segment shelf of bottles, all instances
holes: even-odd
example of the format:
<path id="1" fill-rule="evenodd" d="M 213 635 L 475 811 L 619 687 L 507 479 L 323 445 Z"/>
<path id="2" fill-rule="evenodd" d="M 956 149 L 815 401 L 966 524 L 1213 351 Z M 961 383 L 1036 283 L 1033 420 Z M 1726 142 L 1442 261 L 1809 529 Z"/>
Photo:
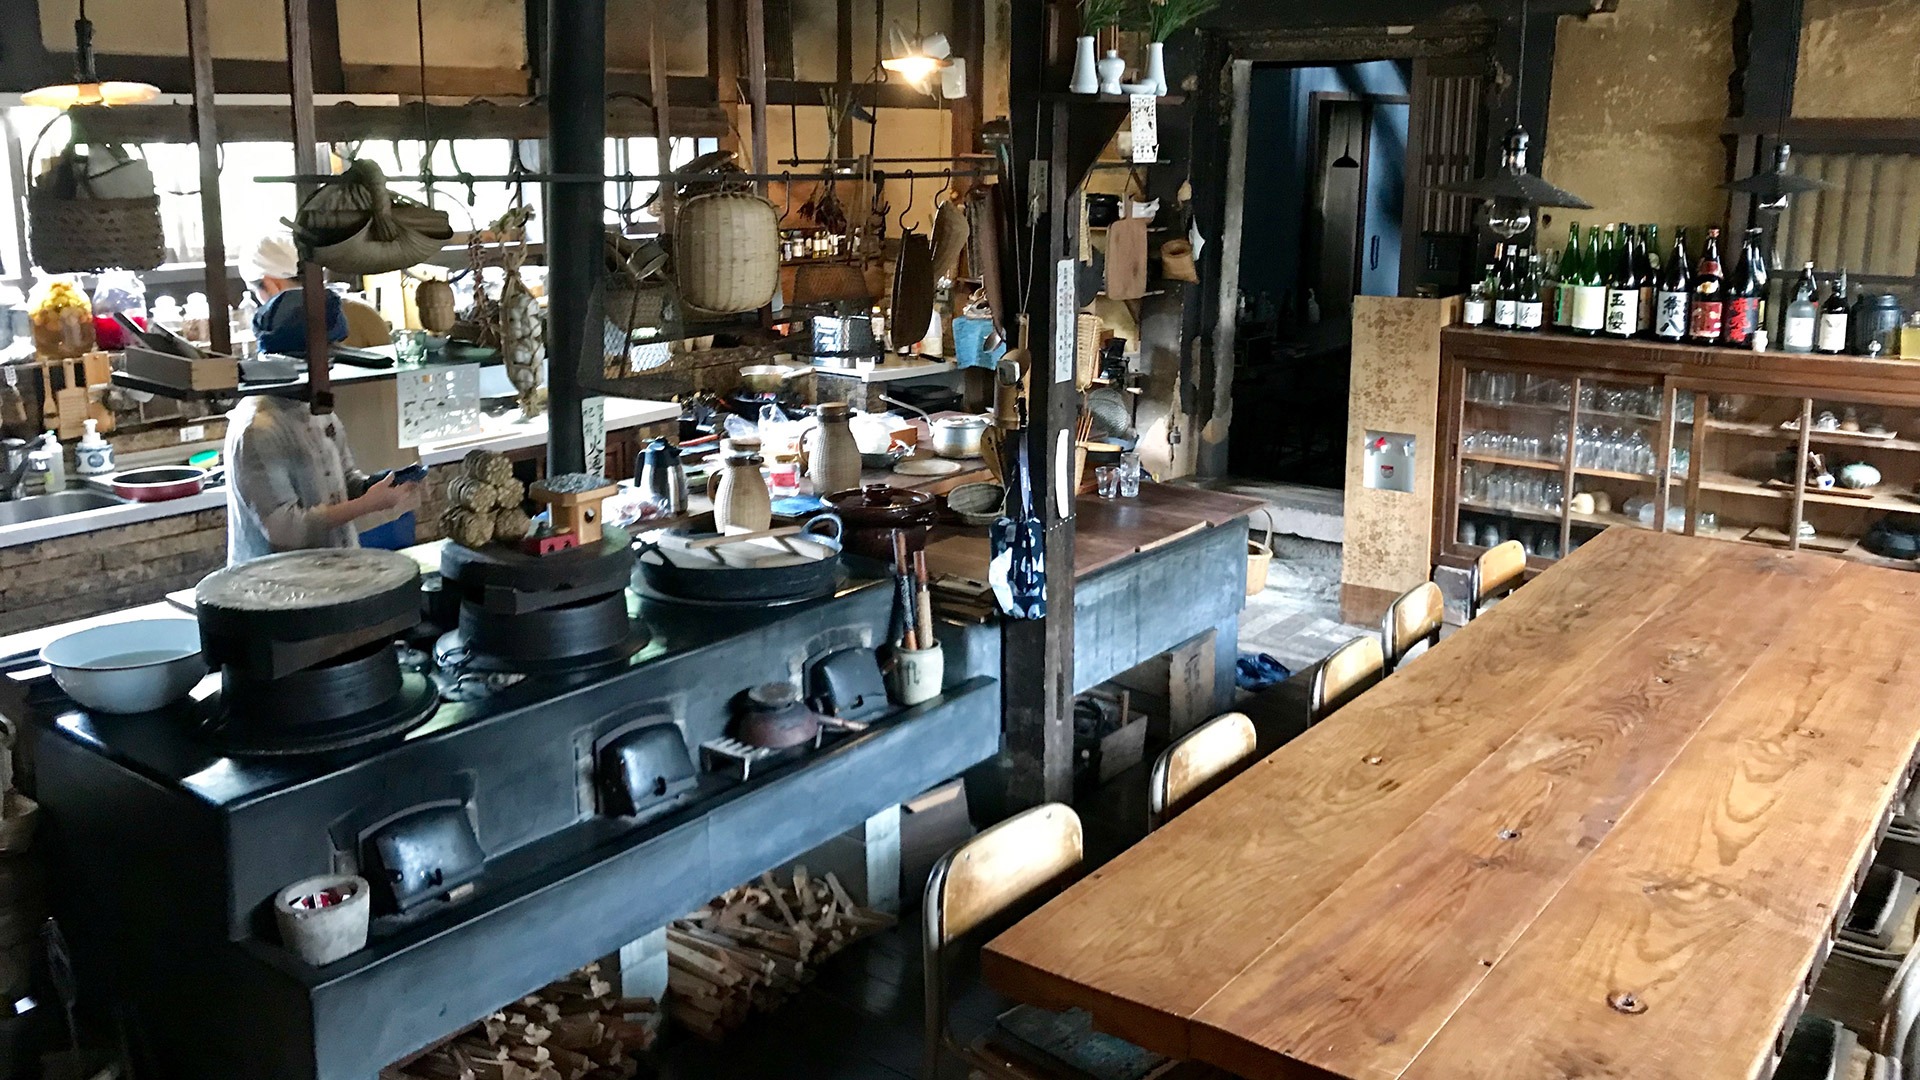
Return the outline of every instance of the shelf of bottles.
<path id="1" fill-rule="evenodd" d="M 1570 226 L 1565 247 L 1544 256 L 1519 243 L 1499 244 L 1482 280 L 1473 285 L 1463 307 L 1463 323 L 1473 327 L 1658 341 L 1699 346 L 1920 359 L 1920 312 L 1910 322 L 1893 293 L 1853 293 L 1845 267 L 1824 278 L 1807 262 L 1782 296 L 1785 308 L 1776 314 L 1768 312 L 1769 272 L 1759 227 L 1747 229 L 1730 265 L 1723 256 L 1721 231 L 1705 229 L 1696 255 L 1688 228 L 1676 229 L 1672 246 L 1662 252 L 1657 226 L 1616 224 L 1592 227 L 1583 235 L 1577 222 Z"/>
<path id="2" fill-rule="evenodd" d="M 1613 524 L 1652 528 L 1663 511 L 1668 530 L 1683 531 L 1687 523 L 1681 495 L 1691 465 L 1694 394 L 1668 393 L 1660 384 L 1623 378 L 1561 378 L 1511 370 L 1469 367 L 1463 377 L 1454 530 L 1455 553 L 1469 554 L 1508 540 L 1519 540 L 1536 563 L 1551 562 Z"/>

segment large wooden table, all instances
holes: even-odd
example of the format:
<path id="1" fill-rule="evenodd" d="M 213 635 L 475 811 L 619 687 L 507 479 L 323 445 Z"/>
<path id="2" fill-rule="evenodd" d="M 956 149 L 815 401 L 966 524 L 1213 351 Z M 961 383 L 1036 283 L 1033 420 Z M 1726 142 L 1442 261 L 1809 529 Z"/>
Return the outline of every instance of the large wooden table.
<path id="1" fill-rule="evenodd" d="M 1904 787 L 1920 736 L 1920 575 L 1722 542 L 1613 529 L 992 942 L 982 961 L 988 983 L 1017 1000 L 1089 1009 L 1099 1026 L 1162 1053 L 1209 1062 L 1244 1077 L 1743 1080 L 1769 1074 L 1777 1041 L 1871 858 L 1891 802 Z"/>

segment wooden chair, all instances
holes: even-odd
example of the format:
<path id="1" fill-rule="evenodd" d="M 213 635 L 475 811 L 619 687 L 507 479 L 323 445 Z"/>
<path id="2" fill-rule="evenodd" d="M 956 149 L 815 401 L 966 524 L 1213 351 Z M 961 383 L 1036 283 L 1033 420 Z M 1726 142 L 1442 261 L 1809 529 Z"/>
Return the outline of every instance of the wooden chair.
<path id="1" fill-rule="evenodd" d="M 946 961 L 952 942 L 1018 903 L 1056 885 L 1080 864 L 1085 850 L 1081 822 L 1070 806 L 1048 803 L 1022 813 L 984 831 L 943 857 L 934 867 L 926 885 L 923 910 L 923 941 L 925 1036 L 923 1080 L 936 1080 L 942 1053 L 953 1053 L 968 1065 L 994 1075 L 1006 1075 L 1006 1061 L 984 1060 L 970 1047 L 959 1045 L 952 1037 L 948 1018 Z"/>
<path id="2" fill-rule="evenodd" d="M 1185 735 L 1164 751 L 1155 762 L 1150 776 L 1148 809 L 1150 831 L 1158 828 L 1188 803 L 1191 797 L 1231 770 L 1235 770 L 1252 757 L 1256 747 L 1256 732 L 1247 715 L 1235 712 L 1216 717 Z"/>
<path id="3" fill-rule="evenodd" d="M 1343 705 L 1384 678 L 1384 658 L 1379 638 L 1369 634 L 1352 640 L 1333 652 L 1314 672 L 1309 693 L 1309 726 L 1319 723 Z"/>
<path id="4" fill-rule="evenodd" d="M 1509 540 L 1485 551 L 1476 560 L 1470 574 L 1468 620 L 1478 617 L 1492 601 L 1510 594 L 1523 583 L 1527 558 L 1524 546 L 1518 540 Z"/>
<path id="5" fill-rule="evenodd" d="M 1425 640 L 1429 647 L 1438 643 L 1444 617 L 1444 596 L 1437 584 L 1428 581 L 1407 592 L 1393 602 L 1383 618 L 1382 631 L 1384 670 L 1390 674 L 1416 645 Z"/>

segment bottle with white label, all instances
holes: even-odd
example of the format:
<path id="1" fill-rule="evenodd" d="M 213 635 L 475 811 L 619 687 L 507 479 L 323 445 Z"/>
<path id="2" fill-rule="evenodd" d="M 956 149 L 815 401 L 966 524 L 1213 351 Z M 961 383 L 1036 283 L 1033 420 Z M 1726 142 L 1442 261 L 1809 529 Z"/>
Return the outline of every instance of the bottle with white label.
<path id="1" fill-rule="evenodd" d="M 1607 273 L 1606 313 L 1604 317 L 1603 332 L 1610 336 L 1626 338 L 1634 336 L 1639 330 L 1639 280 L 1634 264 L 1630 229 L 1622 225 L 1613 238 L 1609 251 L 1610 258 Z"/>
<path id="2" fill-rule="evenodd" d="M 1793 353 L 1808 353 L 1813 351 L 1819 315 L 1819 307 L 1815 300 L 1817 288 L 1813 262 L 1808 261 L 1804 265 L 1783 318 L 1781 347 L 1783 351 Z"/>
<path id="3" fill-rule="evenodd" d="M 1462 320 L 1464 325 L 1471 327 L 1483 326 L 1488 320 L 1488 303 L 1484 283 L 1474 282 L 1463 304 Z"/>
<path id="4" fill-rule="evenodd" d="M 1517 324 L 1517 287 L 1513 270 L 1514 255 L 1503 245 L 1496 245 L 1496 260 L 1495 289 L 1493 297 L 1493 323 L 1498 329 L 1514 329 Z"/>
<path id="5" fill-rule="evenodd" d="M 1653 328 L 1654 336 L 1659 340 L 1677 342 L 1684 340 L 1687 330 L 1690 289 L 1689 260 L 1686 242 L 1686 229 L 1682 227 L 1676 230 L 1674 245 L 1670 256 L 1660 270 L 1659 282 L 1656 289 Z"/>
<path id="6" fill-rule="evenodd" d="M 1598 242 L 1601 230 L 1597 228 L 1588 231 L 1586 252 L 1581 265 L 1581 276 L 1574 286 L 1569 327 L 1573 332 L 1590 336 L 1598 334 L 1603 329 L 1606 303 L 1606 291 L 1601 264 L 1601 253 Z"/>
<path id="7" fill-rule="evenodd" d="M 1830 294 L 1821 306 L 1815 345 L 1817 351 L 1830 354 L 1839 354 L 1846 351 L 1849 340 L 1850 318 L 1847 302 L 1849 285 L 1846 268 L 1842 267 L 1836 278 Z"/>
<path id="8" fill-rule="evenodd" d="M 1538 254 L 1529 253 L 1524 256 L 1516 309 L 1516 330 L 1536 333 L 1542 329 L 1545 318 L 1545 306 L 1542 279 L 1543 275 L 1541 258 Z"/>

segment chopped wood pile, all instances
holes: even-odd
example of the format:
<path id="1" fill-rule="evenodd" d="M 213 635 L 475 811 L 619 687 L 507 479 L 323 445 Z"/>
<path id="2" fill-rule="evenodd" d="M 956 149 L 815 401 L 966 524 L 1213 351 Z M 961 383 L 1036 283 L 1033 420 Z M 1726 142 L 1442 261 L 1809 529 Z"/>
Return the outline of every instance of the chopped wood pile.
<path id="1" fill-rule="evenodd" d="M 591 965 L 521 1000 L 406 1063 L 381 1071 L 380 1080 L 627 1080 L 635 1075 L 640 1065 L 633 1054 L 652 1048 L 660 1019 L 659 1004 L 650 998 L 616 999 L 611 984 L 599 976 L 599 964 Z"/>
<path id="2" fill-rule="evenodd" d="M 742 1024 L 753 1011 L 775 1009 L 809 980 L 819 963 L 857 941 L 892 926 L 893 917 L 856 905 L 833 873 L 816 879 L 803 867 L 795 867 L 790 883 L 782 884 L 766 873 L 757 883 L 730 890 L 690 916 L 670 924 L 667 934 L 669 966 L 668 1010 L 673 1019 L 701 1037 L 715 1041 Z"/>

